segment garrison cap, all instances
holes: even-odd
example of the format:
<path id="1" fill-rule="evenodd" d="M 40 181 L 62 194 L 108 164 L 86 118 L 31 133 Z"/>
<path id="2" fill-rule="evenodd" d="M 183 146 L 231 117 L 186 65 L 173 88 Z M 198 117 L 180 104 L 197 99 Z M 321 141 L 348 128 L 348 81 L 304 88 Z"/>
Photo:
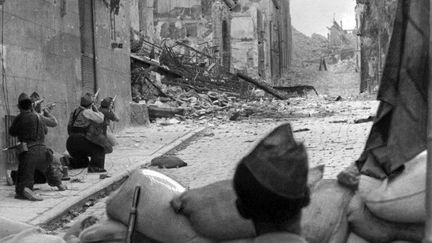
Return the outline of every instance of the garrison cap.
<path id="1" fill-rule="evenodd" d="M 250 172 L 259 184 L 272 193 L 286 199 L 301 199 L 309 195 L 309 190 L 307 185 L 308 169 L 308 161 L 306 151 L 304 145 L 296 142 L 294 138 L 290 124 L 286 123 L 276 128 L 257 145 L 254 150 L 240 161 Z M 237 181 L 243 180 L 234 180 L 234 184 Z"/>

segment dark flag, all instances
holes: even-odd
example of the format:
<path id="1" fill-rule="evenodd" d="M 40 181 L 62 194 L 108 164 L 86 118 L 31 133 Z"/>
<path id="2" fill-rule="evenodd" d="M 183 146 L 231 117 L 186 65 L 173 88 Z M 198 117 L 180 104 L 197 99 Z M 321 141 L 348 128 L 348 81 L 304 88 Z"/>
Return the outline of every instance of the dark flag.
<path id="1" fill-rule="evenodd" d="M 378 98 L 381 102 L 378 109 L 376 118 L 367 141 L 364 151 L 356 163 L 362 174 L 382 179 L 390 176 L 403 169 L 404 164 L 426 148 L 427 120 L 427 94 L 429 77 L 428 73 L 429 29 L 429 0 L 399 0 L 394 27 L 378 94 Z"/>

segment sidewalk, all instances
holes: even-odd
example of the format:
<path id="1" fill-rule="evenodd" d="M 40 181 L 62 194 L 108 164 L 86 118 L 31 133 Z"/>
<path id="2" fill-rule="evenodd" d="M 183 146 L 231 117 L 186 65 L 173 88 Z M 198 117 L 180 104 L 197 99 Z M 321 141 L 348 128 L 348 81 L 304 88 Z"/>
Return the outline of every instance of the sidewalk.
<path id="1" fill-rule="evenodd" d="M 69 171 L 72 180 L 66 183 L 68 190 L 60 192 L 46 184 L 34 186 L 41 189 L 37 191 L 44 199 L 44 201 L 38 202 L 34 202 L 14 199 L 14 186 L 0 185 L 0 215 L 7 218 L 34 225 L 44 224 L 60 215 L 77 203 L 90 196 L 104 189 L 125 177 L 131 171 L 143 164 L 149 163 L 153 158 L 161 155 L 178 145 L 195 134 L 203 130 L 196 125 L 174 125 L 161 127 L 152 123 L 151 127 L 138 127 L 128 128 L 116 136 L 119 144 L 115 147 L 114 152 L 106 157 L 105 167 L 108 171 L 111 177 L 104 179 L 100 179 L 98 174 L 88 174 L 86 169 L 73 170 Z"/>

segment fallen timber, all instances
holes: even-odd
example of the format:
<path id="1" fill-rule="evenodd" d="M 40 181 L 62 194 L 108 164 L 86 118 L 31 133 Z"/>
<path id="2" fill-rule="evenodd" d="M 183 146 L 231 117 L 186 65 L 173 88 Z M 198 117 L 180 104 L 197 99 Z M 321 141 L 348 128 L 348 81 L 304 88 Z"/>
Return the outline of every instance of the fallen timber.
<path id="1" fill-rule="evenodd" d="M 240 78 L 250 83 L 263 90 L 277 98 L 283 100 L 288 98 L 280 92 L 273 88 L 268 84 L 262 81 L 256 80 L 246 75 L 241 73 L 237 73 L 236 75 Z"/>

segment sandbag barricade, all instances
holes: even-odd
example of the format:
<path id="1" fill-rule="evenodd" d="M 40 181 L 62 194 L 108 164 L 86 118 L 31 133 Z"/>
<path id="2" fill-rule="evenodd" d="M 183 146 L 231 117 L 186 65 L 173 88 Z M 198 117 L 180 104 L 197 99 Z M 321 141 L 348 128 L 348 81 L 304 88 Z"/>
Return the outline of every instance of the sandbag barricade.
<path id="1" fill-rule="evenodd" d="M 203 243 L 212 241 L 204 239 L 197 234 L 193 229 L 187 218 L 182 215 L 176 214 L 170 205 L 170 201 L 185 191 L 184 187 L 172 179 L 162 174 L 155 171 L 144 169 L 139 169 L 133 172 L 125 183 L 108 199 L 106 208 L 108 217 L 124 224 L 128 223 L 129 214 L 132 203 L 135 186 L 141 186 L 141 191 L 138 208 L 136 230 L 151 239 L 166 243 L 173 243 L 198 242 Z"/>
<path id="2" fill-rule="evenodd" d="M 211 184 L 204 187 L 188 191 L 172 201 L 172 206 L 182 214 L 189 218 L 194 229 L 203 236 L 213 239 L 237 242 L 253 242 L 253 240 L 241 239 L 256 236 L 252 222 L 241 218 L 235 206 L 236 197 L 231 180 L 227 180 Z M 303 236 L 311 243 L 320 243 L 324 242 L 341 243 L 345 243 L 348 236 L 348 224 L 346 216 L 349 203 L 353 193 L 349 190 L 343 187 L 339 186 L 336 180 L 318 180 L 322 178 L 323 167 L 318 167 L 309 171 L 308 183 L 312 191 L 311 204 L 303 210 L 302 224 L 303 232 Z"/>
<path id="3" fill-rule="evenodd" d="M 424 151 L 410 161 L 405 164 L 405 169 L 398 175 L 390 179 L 380 180 L 370 177 L 362 175 L 360 178 L 359 193 L 362 199 L 373 214 L 381 218 L 392 222 L 411 223 L 420 223 L 425 222 L 426 216 L 425 203 L 426 161 L 427 153 Z"/>

